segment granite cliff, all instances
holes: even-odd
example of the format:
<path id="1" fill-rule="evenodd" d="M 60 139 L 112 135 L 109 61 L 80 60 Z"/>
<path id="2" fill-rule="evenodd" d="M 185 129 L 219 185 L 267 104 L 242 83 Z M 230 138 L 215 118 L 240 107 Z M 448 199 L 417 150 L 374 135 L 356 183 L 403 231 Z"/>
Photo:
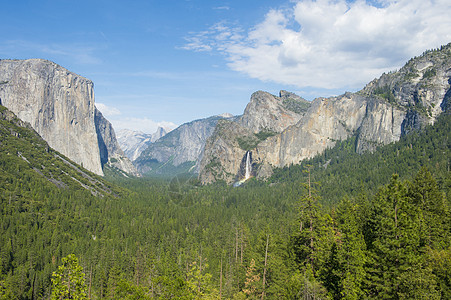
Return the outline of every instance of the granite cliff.
<path id="1" fill-rule="evenodd" d="M 156 141 L 150 144 L 133 163 L 142 174 L 171 174 L 185 172 L 194 172 L 198 170 L 198 165 L 203 154 L 203 150 L 207 139 L 213 132 L 218 121 L 222 119 L 234 119 L 228 115 L 221 115 L 197 120 L 187 123 L 181 125 Z"/>
<path id="2" fill-rule="evenodd" d="M 49 61 L 40 59 L 29 59 L 27 60 L 0 60 L 0 103 L 16 114 L 22 120 L 29 123 L 48 144 L 53 148 L 87 169 L 99 175 L 103 175 L 102 162 L 108 161 L 110 157 L 118 157 L 123 155 L 114 144 L 115 138 L 111 125 L 95 109 L 93 82 Z M 137 170 L 128 169 L 124 160 L 125 172 L 134 172 Z M 103 141 L 105 148 L 101 149 L 99 141 Z"/>
<path id="3" fill-rule="evenodd" d="M 95 111 L 95 120 L 96 130 L 98 141 L 98 145 L 100 152 L 100 157 L 102 166 L 107 165 L 111 167 L 119 170 L 131 175 L 140 177 L 139 173 L 132 163 L 122 150 L 118 142 L 113 128 L 110 122 L 104 118 L 101 112 L 96 108 Z"/>
<path id="4" fill-rule="evenodd" d="M 439 49 L 425 52 L 421 56 L 412 59 L 398 71 L 385 74 L 369 83 L 361 91 L 354 93 L 346 93 L 341 96 L 315 99 L 308 105 L 301 101 L 296 107 L 304 107 L 297 112 L 297 116 L 281 111 L 281 105 L 274 101 L 269 105 L 264 105 L 258 99 L 262 93 L 254 94 L 242 117 L 234 122 L 219 123 L 213 135 L 207 140 L 200 168 L 199 178 L 204 184 L 220 180 L 231 183 L 239 179 L 241 173 L 243 158 L 247 151 L 251 151 L 252 155 L 253 175 L 262 178 L 269 176 L 273 167 L 283 167 L 312 157 L 335 145 L 336 141 L 356 136 L 355 152 L 374 151 L 378 146 L 397 141 L 402 136 L 427 124 L 433 123 L 438 115 L 449 106 L 451 77 L 451 43 Z M 287 92 L 281 92 L 280 100 Z M 277 126 L 271 123 L 276 120 Z"/>

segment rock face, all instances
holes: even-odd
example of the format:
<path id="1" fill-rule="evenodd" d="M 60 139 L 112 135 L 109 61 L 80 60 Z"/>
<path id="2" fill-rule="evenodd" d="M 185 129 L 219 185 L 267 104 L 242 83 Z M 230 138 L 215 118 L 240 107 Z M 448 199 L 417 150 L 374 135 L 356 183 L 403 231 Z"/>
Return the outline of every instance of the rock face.
<path id="1" fill-rule="evenodd" d="M 302 114 L 289 109 L 284 102 L 284 98 L 274 96 L 266 92 L 258 91 L 253 94 L 249 103 L 246 107 L 243 115 L 239 118 L 238 123 L 242 126 L 249 129 L 255 133 L 258 133 L 262 131 L 275 132 L 280 132 L 289 126 L 297 123 L 301 119 Z M 289 100 L 289 95 L 285 92 L 283 95 Z M 295 103 L 302 100 L 296 101 L 294 97 L 291 103 Z M 304 100 L 307 104 L 308 108 L 308 102 Z"/>
<path id="2" fill-rule="evenodd" d="M 28 60 L 0 60 L 0 103 L 16 114 L 21 119 L 29 123 L 50 146 L 89 170 L 99 175 L 103 175 L 100 149 L 95 120 L 96 109 L 94 102 L 94 96 L 93 83 L 89 80 L 71 72 L 64 68 L 52 62 L 40 59 L 30 59 Z"/>
<path id="3" fill-rule="evenodd" d="M 364 89 L 356 93 L 346 93 L 338 97 L 318 98 L 312 101 L 309 107 L 302 100 L 291 107 L 303 108 L 300 110 L 292 109 L 298 116 L 285 114 L 278 105 L 268 104 L 260 98 L 270 99 L 262 91 L 254 94 L 241 119 L 221 125 L 206 143 L 205 154 L 201 163 L 199 178 L 204 184 L 219 180 L 224 180 L 229 183 L 239 179 L 240 165 L 247 150 L 252 152 L 253 163 L 255 176 L 264 178 L 270 175 L 272 167 L 282 167 L 302 161 L 324 151 L 328 147 L 333 147 L 337 141 L 356 136 L 356 152 L 372 151 L 381 145 L 397 141 L 402 136 L 427 124 L 433 123 L 438 115 L 449 106 L 451 77 L 451 43 L 439 50 L 427 51 L 421 56 L 411 60 L 399 71 L 383 75 L 369 83 Z M 277 134 L 259 140 L 257 132 L 267 127 Z M 290 93 L 281 90 L 279 99 L 287 98 L 298 99 Z M 286 117 L 286 123 L 280 120 L 281 116 Z M 265 108 L 260 110 L 257 104 Z"/>
<path id="4" fill-rule="evenodd" d="M 113 128 L 110 122 L 104 118 L 101 112 L 96 108 L 95 111 L 95 120 L 96 130 L 98 141 L 98 145 L 100 152 L 100 158 L 103 167 L 106 163 L 111 167 L 116 168 L 128 174 L 135 176 L 140 176 L 139 172 L 136 169 L 129 159 L 125 155 L 120 147 L 118 142 Z"/>
<path id="5" fill-rule="evenodd" d="M 279 97 L 270 94 L 266 92 L 258 91 L 251 96 L 250 102 L 247 106 L 242 116 L 234 120 L 225 120 L 219 122 L 212 136 L 207 140 L 203 157 L 200 163 L 200 178 L 203 183 L 209 183 L 219 180 L 223 180 L 229 183 L 236 179 L 239 172 L 241 163 L 246 152 L 253 149 L 260 143 L 266 139 L 283 131 L 287 128 L 297 123 L 304 115 L 307 110 L 310 106 L 309 102 L 294 94 L 283 91 L 282 90 Z M 254 159 L 258 160 L 258 156 Z"/>
<path id="6" fill-rule="evenodd" d="M 132 161 L 136 160 L 139 156 L 149 145 L 168 133 L 163 127 L 158 127 L 157 131 L 152 134 L 147 134 L 139 131 L 135 131 L 127 129 L 122 129 L 117 132 L 117 139 L 120 146 L 123 150 L 126 156 Z"/>
<path id="7" fill-rule="evenodd" d="M 157 165 L 159 169 L 164 163 L 164 168 L 173 167 L 177 167 L 188 162 L 193 166 L 197 166 L 203 154 L 203 150 L 207 139 L 214 131 L 217 121 L 225 118 L 217 115 L 209 118 L 197 120 L 183 124 L 148 146 L 134 162 L 138 170 L 143 174 L 151 172 Z M 191 171 L 195 171 L 198 167 L 194 167 Z"/>

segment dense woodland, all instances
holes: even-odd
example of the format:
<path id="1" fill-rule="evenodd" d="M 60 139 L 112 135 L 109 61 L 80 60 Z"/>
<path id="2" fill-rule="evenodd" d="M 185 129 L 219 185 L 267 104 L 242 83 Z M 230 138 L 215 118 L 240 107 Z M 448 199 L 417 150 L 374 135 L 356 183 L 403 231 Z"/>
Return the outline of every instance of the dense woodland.
<path id="1" fill-rule="evenodd" d="M 71 296 L 92 299 L 223 299 L 451 299 L 450 148 L 451 117 L 444 113 L 435 124 L 402 138 L 399 142 L 382 147 L 372 154 L 357 155 L 354 151 L 355 140 L 351 139 L 300 165 L 277 170 L 269 181 L 261 182 L 253 179 L 237 188 L 220 183 L 203 187 L 189 175 L 167 179 L 136 178 L 127 180 L 108 169 L 107 182 L 86 171 L 96 182 L 80 176 L 65 164 L 28 129 L 20 128 L 5 120 L 0 120 L 0 216 L 0 299 L 60 299 L 60 295 L 68 295 L 67 280 L 71 282 Z M 97 192 L 85 186 L 103 187 Z"/>

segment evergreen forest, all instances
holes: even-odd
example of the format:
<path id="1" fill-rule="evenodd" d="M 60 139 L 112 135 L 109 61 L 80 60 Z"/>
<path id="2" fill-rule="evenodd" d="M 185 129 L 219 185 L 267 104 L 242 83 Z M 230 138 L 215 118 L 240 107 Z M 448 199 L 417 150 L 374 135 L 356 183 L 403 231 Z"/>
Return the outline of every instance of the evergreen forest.
<path id="1" fill-rule="evenodd" d="M 376 152 L 359 155 L 355 153 L 355 138 L 338 142 L 335 147 L 299 165 L 276 170 L 268 181 L 250 180 L 237 188 L 220 182 L 204 187 L 191 175 L 168 178 L 126 178 L 109 169 L 103 179 L 77 166 L 49 147 L 36 133 L 0 107 L 0 293 L 0 299 L 451 299 L 451 206 L 450 147 L 451 117 L 445 111 L 434 124 L 401 138 L 399 142 L 380 147 Z"/>

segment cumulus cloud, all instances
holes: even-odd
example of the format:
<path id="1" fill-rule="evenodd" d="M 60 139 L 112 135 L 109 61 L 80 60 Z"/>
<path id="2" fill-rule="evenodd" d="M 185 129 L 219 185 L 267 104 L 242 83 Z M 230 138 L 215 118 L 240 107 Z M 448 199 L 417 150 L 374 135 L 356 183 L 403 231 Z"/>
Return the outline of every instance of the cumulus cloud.
<path id="1" fill-rule="evenodd" d="M 231 69 L 244 73 L 253 78 L 301 87 L 325 88 L 329 89 L 342 87 L 357 88 L 386 71 L 397 69 L 410 58 L 420 54 L 424 51 L 451 42 L 451 19 L 450 15 L 451 3 L 447 0 L 384 0 L 371 2 L 360 0 L 350 2 L 343 0 L 306 0 L 293 2 L 290 8 L 269 10 L 262 22 L 247 30 L 222 22 L 202 32 L 190 34 L 184 49 L 196 51 L 217 51 L 225 55 Z"/>

